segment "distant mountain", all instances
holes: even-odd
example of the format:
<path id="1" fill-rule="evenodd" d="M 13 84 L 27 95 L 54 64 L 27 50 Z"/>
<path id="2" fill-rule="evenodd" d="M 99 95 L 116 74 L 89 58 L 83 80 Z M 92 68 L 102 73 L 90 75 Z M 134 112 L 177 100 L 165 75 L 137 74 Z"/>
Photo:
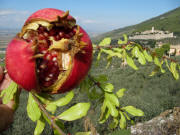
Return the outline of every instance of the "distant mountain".
<path id="1" fill-rule="evenodd" d="M 133 33 L 134 32 L 141 32 L 147 30 L 149 30 L 154 26 L 155 29 L 160 30 L 174 32 L 175 35 L 180 36 L 180 7 L 173 10 L 156 17 L 150 19 L 135 25 L 129 26 L 122 28 L 117 29 L 103 34 L 97 36 L 93 38 L 92 37 L 93 42 L 97 43 L 105 37 L 111 37 L 111 38 L 116 40 L 123 36 L 121 35 L 124 34 L 128 34 L 128 35 Z"/>

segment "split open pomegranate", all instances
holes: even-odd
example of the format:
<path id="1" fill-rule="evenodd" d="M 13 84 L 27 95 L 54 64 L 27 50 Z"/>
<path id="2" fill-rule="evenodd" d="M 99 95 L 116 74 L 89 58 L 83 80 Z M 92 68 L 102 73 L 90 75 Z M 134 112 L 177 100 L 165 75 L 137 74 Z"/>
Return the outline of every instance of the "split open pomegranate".
<path id="1" fill-rule="evenodd" d="M 9 76 L 18 84 L 25 89 L 29 91 L 33 89 L 40 92 L 54 93 L 60 93 L 68 91 L 74 88 L 85 76 L 87 74 L 91 64 L 92 58 L 92 44 L 90 39 L 86 32 L 79 26 L 76 23 L 75 19 L 69 15 L 69 12 L 64 12 L 60 10 L 50 8 L 46 8 L 38 11 L 33 14 L 28 18 L 23 27 L 21 31 L 9 44 L 6 53 L 6 66 Z"/>

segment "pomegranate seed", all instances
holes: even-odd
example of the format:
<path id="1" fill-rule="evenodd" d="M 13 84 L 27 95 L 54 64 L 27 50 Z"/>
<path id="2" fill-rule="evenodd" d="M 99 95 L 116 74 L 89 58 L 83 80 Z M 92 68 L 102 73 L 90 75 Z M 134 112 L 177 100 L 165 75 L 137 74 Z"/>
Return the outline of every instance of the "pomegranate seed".
<path id="1" fill-rule="evenodd" d="M 51 53 L 53 57 L 55 57 L 59 54 L 55 51 L 52 51 Z"/>
<path id="2" fill-rule="evenodd" d="M 45 32 L 42 34 L 46 37 L 48 37 L 50 35 L 46 32 Z"/>
<path id="3" fill-rule="evenodd" d="M 59 32 L 59 36 L 62 38 L 64 36 L 64 32 Z"/>
<path id="4" fill-rule="evenodd" d="M 50 81 L 52 79 L 48 77 L 47 78 L 46 76 L 45 81 Z"/>
<path id="5" fill-rule="evenodd" d="M 57 58 L 55 57 L 53 57 L 52 61 L 57 61 Z"/>
<path id="6" fill-rule="evenodd" d="M 51 54 L 47 54 L 46 56 L 45 54 L 45 59 L 47 60 L 51 60 L 52 58 Z"/>
<path id="7" fill-rule="evenodd" d="M 44 64 L 40 65 L 41 70 L 42 69 L 45 69 L 47 67 L 45 66 L 47 65 Z"/>
<path id="8" fill-rule="evenodd" d="M 50 76 L 48 77 L 51 77 L 52 79 L 53 75 L 52 73 L 48 75 Z"/>
<path id="9" fill-rule="evenodd" d="M 55 37 L 54 35 L 54 40 L 57 41 L 61 39 L 62 38 L 58 35 L 56 35 Z"/>

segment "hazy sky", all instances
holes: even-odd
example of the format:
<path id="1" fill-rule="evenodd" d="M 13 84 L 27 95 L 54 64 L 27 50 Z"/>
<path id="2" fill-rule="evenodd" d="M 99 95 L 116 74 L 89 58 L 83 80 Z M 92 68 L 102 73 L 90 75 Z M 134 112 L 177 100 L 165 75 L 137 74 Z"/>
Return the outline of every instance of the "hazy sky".
<path id="1" fill-rule="evenodd" d="M 139 23 L 143 21 L 159 15 L 166 12 L 176 8 L 180 6 L 180 0 L 0 0 L 0 28 L 20 28 L 23 24 L 26 18 L 31 14 L 37 10 L 44 8 L 55 8 L 63 10 L 69 10 L 71 15 L 77 19 L 77 23 L 83 27 L 90 32 L 103 32 L 108 31 L 130 25 Z"/>

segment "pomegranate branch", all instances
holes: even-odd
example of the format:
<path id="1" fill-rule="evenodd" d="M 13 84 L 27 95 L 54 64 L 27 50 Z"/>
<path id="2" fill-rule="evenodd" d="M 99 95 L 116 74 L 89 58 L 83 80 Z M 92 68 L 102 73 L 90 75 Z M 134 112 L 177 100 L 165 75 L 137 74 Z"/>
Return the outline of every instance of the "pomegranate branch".
<path id="1" fill-rule="evenodd" d="M 44 113 L 49 120 L 50 120 L 52 127 L 54 127 L 58 132 L 59 133 L 62 135 L 66 135 L 58 126 L 55 122 L 53 118 L 51 116 L 46 110 L 39 100 L 38 99 L 34 94 L 34 93 L 31 92 L 32 95 L 34 99 L 43 113 Z"/>

